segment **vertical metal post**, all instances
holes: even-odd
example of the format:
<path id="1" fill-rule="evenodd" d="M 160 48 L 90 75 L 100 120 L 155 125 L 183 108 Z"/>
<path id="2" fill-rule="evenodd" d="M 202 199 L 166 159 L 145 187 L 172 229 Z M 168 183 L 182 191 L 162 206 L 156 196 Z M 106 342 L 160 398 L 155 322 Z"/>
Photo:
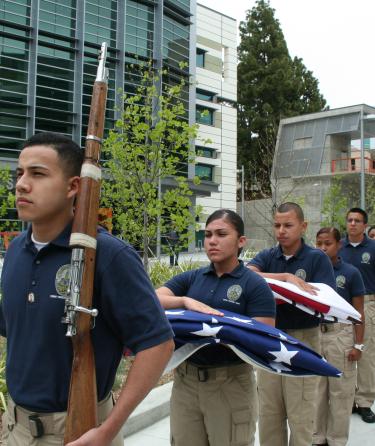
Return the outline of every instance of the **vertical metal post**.
<path id="1" fill-rule="evenodd" d="M 38 49 L 38 39 L 39 17 L 39 0 L 34 0 L 31 4 L 31 17 L 30 15 L 31 23 L 31 30 L 30 35 L 31 39 L 29 43 L 28 78 L 27 96 L 28 112 L 28 118 L 26 122 L 26 138 L 31 137 L 35 132 L 36 104 L 37 71 Z"/>
<path id="2" fill-rule="evenodd" d="M 244 169 L 244 165 L 242 165 L 241 168 L 241 217 L 244 222 L 245 211 L 244 213 L 244 205 L 245 201 L 244 196 L 244 176 L 245 174 Z"/>
<path id="3" fill-rule="evenodd" d="M 360 206 L 364 211 L 366 206 L 365 199 L 365 167 L 364 144 L 364 118 L 363 107 L 361 108 L 360 121 L 360 137 L 361 147 L 360 170 Z"/>
<path id="4" fill-rule="evenodd" d="M 159 0 L 155 6 L 154 23 L 154 44 L 153 49 L 154 67 L 156 70 L 159 77 L 156 87 L 158 93 L 157 98 L 162 94 L 162 84 L 163 52 L 163 18 L 164 0 Z M 156 248 L 157 259 L 160 259 L 161 255 L 161 216 L 158 214 L 157 221 Z M 154 124 L 156 123 L 159 106 L 155 97 L 153 108 L 153 118 Z M 159 175 L 158 179 L 157 196 L 159 201 L 161 200 L 162 192 L 161 179 Z"/>
<path id="5" fill-rule="evenodd" d="M 72 134 L 73 139 L 78 145 L 82 146 L 82 112 L 83 90 L 84 57 L 84 47 L 85 25 L 85 2 L 78 2 L 76 10 L 76 26 L 75 35 L 76 41 L 75 48 L 76 50 L 74 66 L 73 112 L 74 124 Z"/>

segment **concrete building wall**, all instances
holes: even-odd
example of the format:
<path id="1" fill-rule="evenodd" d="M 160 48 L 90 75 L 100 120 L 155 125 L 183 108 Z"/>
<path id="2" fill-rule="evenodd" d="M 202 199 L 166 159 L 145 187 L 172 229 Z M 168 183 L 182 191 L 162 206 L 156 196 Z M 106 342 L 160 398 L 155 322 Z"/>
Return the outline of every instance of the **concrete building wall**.
<path id="1" fill-rule="evenodd" d="M 213 101 L 204 101 L 197 98 L 196 104 L 214 110 L 214 121 L 212 126 L 200 124 L 196 145 L 202 145 L 216 150 L 216 158 L 210 158 L 199 156 L 196 161 L 203 164 L 214 166 L 213 182 L 219 185 L 218 192 L 212 193 L 210 197 L 198 198 L 196 203 L 203 206 L 202 222 L 211 213 L 218 208 L 226 207 L 236 210 L 237 169 L 237 114 L 234 106 L 237 96 L 237 67 L 236 48 L 237 30 L 236 21 L 213 10 L 198 4 L 197 9 L 197 48 L 205 53 L 205 62 L 204 67 L 196 67 L 196 88 L 215 94 Z M 210 140 L 207 144 L 202 144 L 202 140 Z"/>

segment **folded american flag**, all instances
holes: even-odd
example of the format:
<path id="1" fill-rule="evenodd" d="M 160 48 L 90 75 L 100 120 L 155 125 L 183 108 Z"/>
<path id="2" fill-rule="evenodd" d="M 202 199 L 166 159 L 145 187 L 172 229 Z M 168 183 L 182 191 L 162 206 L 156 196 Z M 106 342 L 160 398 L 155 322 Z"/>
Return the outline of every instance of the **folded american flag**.
<path id="1" fill-rule="evenodd" d="M 361 323 L 361 316 L 359 312 L 335 291 L 328 285 L 321 283 L 309 283 L 318 288 L 316 296 L 302 290 L 293 284 L 272 279 L 267 278 L 265 279 L 272 290 L 277 303 L 289 303 L 308 313 L 325 320 L 344 323 Z"/>
<path id="2" fill-rule="evenodd" d="M 175 351 L 166 369 L 167 372 L 176 367 L 196 351 L 206 345 L 220 343 L 227 345 L 244 361 L 274 373 L 297 376 L 310 376 L 314 375 L 339 377 L 342 373 L 330 364 L 320 355 L 298 340 L 275 328 L 239 314 L 225 311 L 223 317 L 210 315 L 182 309 L 164 311 L 175 333 Z"/>

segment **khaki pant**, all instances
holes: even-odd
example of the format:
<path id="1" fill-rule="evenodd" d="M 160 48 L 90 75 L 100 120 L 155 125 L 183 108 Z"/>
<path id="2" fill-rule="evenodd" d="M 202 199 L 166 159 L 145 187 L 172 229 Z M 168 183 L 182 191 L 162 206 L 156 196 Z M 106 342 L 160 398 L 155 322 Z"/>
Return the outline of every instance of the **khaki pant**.
<path id="1" fill-rule="evenodd" d="M 282 376 L 262 370 L 257 370 L 258 384 L 259 408 L 259 437 L 261 446 L 288 446 L 288 437 L 287 422 L 289 425 L 290 433 L 289 446 L 311 446 L 316 406 L 317 377 L 296 377 Z M 283 330 L 308 345 L 316 351 L 320 353 L 320 330 L 318 326 L 310 329 Z"/>
<path id="2" fill-rule="evenodd" d="M 175 446 L 253 446 L 257 415 L 257 404 L 255 378 L 251 365 L 243 364 L 234 366 L 205 369 L 200 369 L 185 362 L 176 369 L 171 401 L 171 444 Z"/>
<path id="3" fill-rule="evenodd" d="M 348 361 L 348 354 L 353 346 L 354 337 L 352 325 L 344 324 L 322 324 L 321 328 L 328 331 L 322 332 L 321 338 L 322 354 L 330 363 L 343 372 L 341 378 L 319 377 L 318 388 L 316 421 L 315 424 L 314 443 L 320 444 L 327 443 L 331 446 L 345 446 L 348 442 L 350 419 L 354 399 L 356 380 L 356 362 Z"/>
<path id="4" fill-rule="evenodd" d="M 44 428 L 45 434 L 39 438 L 35 438 L 31 433 L 28 420 L 29 415 L 36 414 L 18 406 L 16 408 L 14 403 L 11 399 L 8 404 L 8 410 L 3 414 L 2 421 L 2 446 L 62 446 L 64 434 L 65 424 L 66 412 L 53 413 L 49 414 L 41 414 L 41 418 Z M 99 424 L 103 422 L 111 411 L 113 407 L 112 395 L 108 395 L 110 396 L 98 404 L 98 418 Z M 110 446 L 123 446 L 124 443 L 121 431 L 115 438 Z M 15 419 L 15 412 L 17 415 L 17 422 Z"/>
<path id="5" fill-rule="evenodd" d="M 360 361 L 358 361 L 357 378 L 357 389 L 355 399 L 356 404 L 361 407 L 371 407 L 375 400 L 375 295 L 366 295 L 365 298 L 364 310 L 365 316 L 365 329 L 364 340 L 365 348 L 362 354 Z"/>

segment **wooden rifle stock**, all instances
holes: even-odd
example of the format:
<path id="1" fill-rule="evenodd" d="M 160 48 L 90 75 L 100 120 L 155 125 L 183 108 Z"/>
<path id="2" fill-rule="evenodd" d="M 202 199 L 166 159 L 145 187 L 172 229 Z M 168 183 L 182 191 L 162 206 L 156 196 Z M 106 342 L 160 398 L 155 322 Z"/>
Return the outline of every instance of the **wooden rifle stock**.
<path id="1" fill-rule="evenodd" d="M 98 73 L 94 84 L 85 149 L 85 157 L 81 173 L 80 188 L 77 198 L 70 245 L 73 249 L 72 254 L 70 287 L 66 304 L 64 322 L 68 325 L 67 336 L 71 336 L 73 347 L 73 360 L 64 441 L 64 445 L 77 439 L 87 431 L 97 426 L 97 393 L 95 363 L 94 353 L 91 338 L 93 319 L 97 314 L 96 310 L 92 310 L 92 305 L 96 249 L 96 240 L 100 191 L 100 169 L 99 165 L 101 142 L 103 138 L 107 89 L 107 78 L 105 64 L 107 47 L 103 42 L 99 59 Z"/>

